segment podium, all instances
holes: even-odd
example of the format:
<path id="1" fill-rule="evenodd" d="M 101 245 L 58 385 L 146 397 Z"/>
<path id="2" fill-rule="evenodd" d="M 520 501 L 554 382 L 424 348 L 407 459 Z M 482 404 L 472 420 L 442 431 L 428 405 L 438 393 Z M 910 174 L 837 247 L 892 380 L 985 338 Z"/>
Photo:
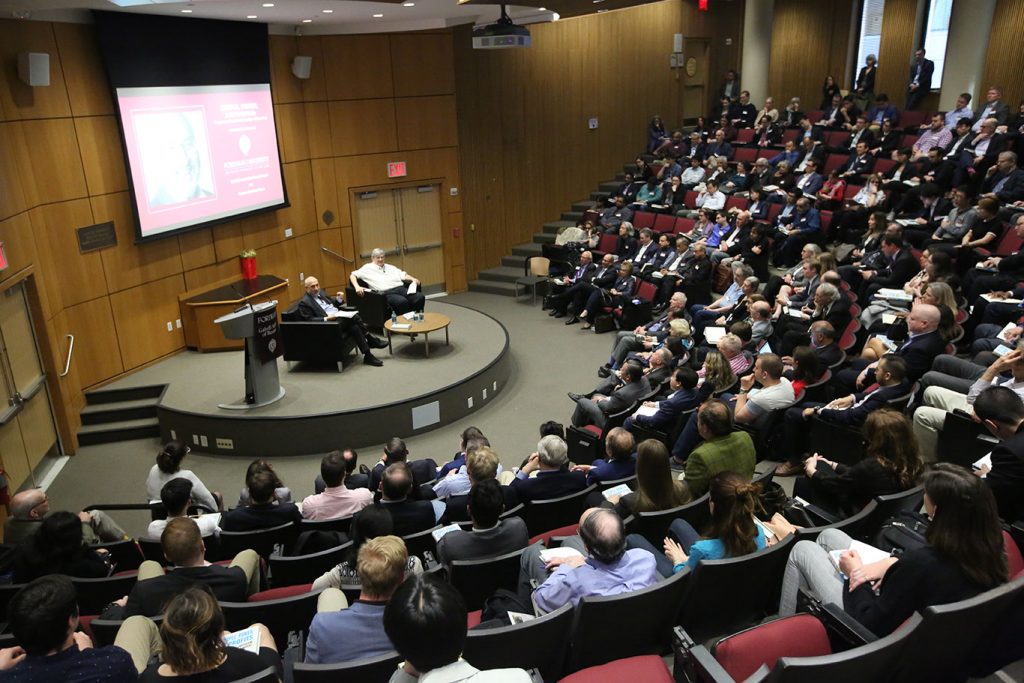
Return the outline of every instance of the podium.
<path id="1" fill-rule="evenodd" d="M 286 392 L 280 385 L 276 358 L 283 353 L 278 337 L 277 300 L 248 306 L 214 319 L 227 339 L 244 339 L 244 352 L 245 396 L 241 401 L 229 404 L 219 404 L 220 409 L 243 410 L 269 405 L 283 398 Z"/>

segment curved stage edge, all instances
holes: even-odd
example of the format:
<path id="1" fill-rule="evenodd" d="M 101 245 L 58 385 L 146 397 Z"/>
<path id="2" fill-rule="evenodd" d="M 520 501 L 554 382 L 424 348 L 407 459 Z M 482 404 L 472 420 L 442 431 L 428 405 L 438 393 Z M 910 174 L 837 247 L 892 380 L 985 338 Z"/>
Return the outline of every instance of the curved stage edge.
<path id="1" fill-rule="evenodd" d="M 213 405 L 199 409 L 171 405 L 166 396 L 157 407 L 161 439 L 179 438 L 193 445 L 193 450 L 213 454 L 257 458 L 317 454 L 344 447 L 363 448 L 380 444 L 394 436 L 409 437 L 455 423 L 485 406 L 505 387 L 511 372 L 508 332 L 501 322 L 482 312 L 453 304 L 445 304 L 484 317 L 500 331 L 501 345 L 495 344 L 494 353 L 481 367 L 479 363 L 464 376 L 451 372 L 452 366 L 439 370 L 432 366 L 437 340 L 431 339 L 431 358 L 417 358 L 408 371 L 422 370 L 443 377 L 448 383 L 408 396 L 397 396 L 374 405 L 332 408 L 313 414 L 280 414 L 289 412 L 272 406 L 250 412 L 222 410 Z M 282 385 L 301 385 L 304 377 L 282 363 Z M 338 382 L 365 380 L 373 375 L 362 374 L 355 380 L 348 376 L 358 371 L 348 367 L 338 377 Z M 465 329 L 458 336 L 452 333 L 452 343 L 471 343 L 476 336 Z M 207 437 L 208 446 L 199 444 L 199 435 Z M 223 440 L 231 440 L 231 448 L 222 448 Z M 458 361 L 458 348 L 448 362 Z M 406 349 L 407 361 L 413 350 Z"/>

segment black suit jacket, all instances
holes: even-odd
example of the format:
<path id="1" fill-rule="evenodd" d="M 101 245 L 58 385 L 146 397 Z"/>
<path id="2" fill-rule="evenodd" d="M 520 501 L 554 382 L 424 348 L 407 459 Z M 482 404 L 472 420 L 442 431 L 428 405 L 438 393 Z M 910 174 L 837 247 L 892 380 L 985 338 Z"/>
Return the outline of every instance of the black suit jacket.
<path id="1" fill-rule="evenodd" d="M 322 321 L 326 320 L 326 312 L 320 303 L 330 303 L 340 309 L 344 304 L 341 300 L 330 297 L 321 290 L 316 297 L 307 292 L 299 302 L 297 312 L 301 319 L 307 321 Z"/>
<path id="2" fill-rule="evenodd" d="M 168 571 L 165 575 L 137 582 L 129 594 L 125 607 L 114 606 L 105 611 L 103 617 L 109 619 L 125 619 L 136 614 L 151 617 L 161 614 L 167 602 L 193 585 L 201 584 L 210 588 L 218 600 L 230 602 L 245 602 L 247 598 L 247 590 L 248 582 L 242 569 L 238 567 L 225 567 L 221 565 L 212 565 L 205 567 L 180 568 Z"/>
<path id="3" fill-rule="evenodd" d="M 587 282 L 592 281 L 597 271 L 597 267 L 595 263 L 590 263 L 585 266 L 580 266 L 573 270 L 568 280 L 573 283 L 580 282 L 580 281 Z"/>
<path id="4" fill-rule="evenodd" d="M 913 255 L 909 248 L 905 247 L 898 252 L 894 261 L 887 271 L 880 272 L 869 281 L 873 284 L 886 288 L 901 288 L 916 274 L 920 271 L 920 265 L 918 261 Z"/>
<path id="5" fill-rule="evenodd" d="M 515 490 L 521 502 L 527 503 L 537 500 L 545 500 L 557 498 L 579 492 L 586 487 L 586 476 L 581 472 L 560 471 L 541 471 L 534 478 L 514 479 L 511 485 Z"/>
<path id="6" fill-rule="evenodd" d="M 265 503 L 239 507 L 223 513 L 221 517 L 220 526 L 223 530 L 232 532 L 247 531 L 270 528 L 289 522 L 300 522 L 303 517 L 294 503 Z"/>
<path id="7" fill-rule="evenodd" d="M 874 165 L 874 158 L 868 152 L 862 156 L 858 156 L 852 152 L 849 158 L 842 168 L 842 173 L 851 172 L 857 175 L 866 175 L 870 172 Z"/>
<path id="8" fill-rule="evenodd" d="M 1024 198 L 1024 170 L 1016 167 L 1009 175 L 1006 182 L 1001 189 L 996 195 L 999 200 L 1004 203 L 1010 203 Z M 986 179 L 982 186 L 983 193 L 991 193 L 998 183 L 1002 181 L 1007 174 L 1001 172 L 997 172 L 990 177 Z"/>
<path id="9" fill-rule="evenodd" d="M 397 502 L 380 502 L 375 504 L 389 512 L 392 518 L 394 535 L 405 536 L 432 528 L 436 525 L 436 517 L 432 503 L 424 500 L 407 500 Z"/>
<path id="10" fill-rule="evenodd" d="M 931 84 L 934 71 L 934 63 L 932 60 L 924 59 L 921 65 L 921 72 L 918 81 L 919 86 L 917 92 L 927 95 L 931 89 Z M 913 81 L 917 71 L 918 65 L 916 61 L 910 65 L 908 80 L 908 90 Z"/>
<path id="11" fill-rule="evenodd" d="M 854 406 L 844 410 L 832 409 L 821 409 L 819 417 L 829 422 L 853 426 L 861 426 L 872 411 L 885 407 L 888 401 L 907 394 L 911 387 L 904 381 L 897 385 L 886 387 L 880 387 L 872 392 L 861 392 L 854 394 L 855 398 Z"/>
<path id="12" fill-rule="evenodd" d="M 841 335 L 845 330 L 852 319 L 850 308 L 850 302 L 844 293 L 840 292 L 839 298 L 834 302 L 823 317 L 812 315 L 812 322 L 822 319 L 831 324 L 837 335 Z"/>
<path id="13" fill-rule="evenodd" d="M 613 266 L 602 270 L 601 269 L 596 270 L 590 281 L 594 286 L 600 289 L 608 289 L 615 283 L 617 276 L 617 269 Z"/>
<path id="14" fill-rule="evenodd" d="M 525 548 L 529 541 L 529 535 L 524 521 L 516 516 L 500 521 L 494 528 L 478 531 L 457 531 L 446 534 L 437 544 L 437 558 L 442 563 L 447 564 L 455 560 L 470 560 L 494 557 Z"/>
<path id="15" fill-rule="evenodd" d="M 987 474 L 985 481 L 995 496 L 1000 516 L 1005 521 L 1024 519 L 1024 430 L 1019 430 L 1015 436 L 999 444 L 991 453 L 992 471 Z"/>
<path id="16" fill-rule="evenodd" d="M 937 330 L 910 339 L 894 351 L 895 355 L 902 357 L 907 365 L 907 380 L 914 383 L 930 369 L 934 359 L 945 351 L 946 343 Z"/>
<path id="17" fill-rule="evenodd" d="M 825 346 L 816 348 L 815 352 L 819 359 L 823 367 L 831 367 L 837 363 L 845 357 L 845 352 L 834 342 Z M 845 330 L 836 330 L 836 342 Z"/>

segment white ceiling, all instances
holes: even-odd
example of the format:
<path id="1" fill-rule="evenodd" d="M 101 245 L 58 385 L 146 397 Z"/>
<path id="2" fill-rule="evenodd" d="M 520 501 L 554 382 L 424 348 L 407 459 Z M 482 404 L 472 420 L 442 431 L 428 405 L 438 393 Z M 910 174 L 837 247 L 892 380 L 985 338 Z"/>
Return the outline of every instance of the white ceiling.
<path id="1" fill-rule="evenodd" d="M 276 34 L 293 34 L 299 32 L 305 35 L 388 32 L 445 28 L 460 24 L 487 24 L 497 20 L 500 11 L 497 4 L 458 4 L 457 0 L 409 0 L 415 5 L 407 8 L 401 2 L 375 2 L 359 0 L 273 0 L 273 7 L 264 7 L 264 0 L 194 0 L 190 2 L 170 2 L 147 0 L 118 0 L 119 4 L 146 3 L 128 7 L 120 7 L 109 0 L 0 0 L 0 17 L 51 21 L 91 22 L 90 10 L 106 10 L 183 17 L 245 21 L 268 24 L 270 32 Z M 557 19 L 557 15 L 537 7 L 508 6 L 509 15 L 517 23 L 536 23 Z M 183 13 L 182 9 L 191 9 L 191 13 Z"/>

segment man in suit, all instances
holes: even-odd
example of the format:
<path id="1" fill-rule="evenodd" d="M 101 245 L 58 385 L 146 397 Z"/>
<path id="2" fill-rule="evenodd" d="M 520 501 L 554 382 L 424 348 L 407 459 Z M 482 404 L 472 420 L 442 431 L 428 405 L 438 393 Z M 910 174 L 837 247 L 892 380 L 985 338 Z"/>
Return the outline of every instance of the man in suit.
<path id="1" fill-rule="evenodd" d="M 600 266 L 585 273 L 567 289 L 560 294 L 554 295 L 550 301 L 552 308 L 558 311 L 554 317 L 564 317 L 570 305 L 574 313 L 565 324 L 574 324 L 578 321 L 577 314 L 583 310 L 586 302 L 594 291 L 602 289 L 609 289 L 615 282 L 617 274 L 615 255 L 608 253 L 603 256 Z"/>
<path id="2" fill-rule="evenodd" d="M 1009 108 L 1007 104 L 1001 101 L 1001 89 L 995 86 L 990 86 L 986 94 L 986 104 L 975 116 L 971 123 L 971 132 L 976 133 L 981 132 L 981 128 L 985 120 L 989 118 L 995 118 L 998 125 L 1005 125 L 1009 117 Z"/>
<path id="3" fill-rule="evenodd" d="M 889 354 L 902 358 L 907 366 L 906 380 L 911 383 L 915 382 L 930 369 L 934 359 L 944 351 L 946 343 L 938 332 L 938 327 L 941 316 L 938 307 L 928 304 L 916 304 L 907 317 L 908 338 Z M 838 391 L 843 391 L 845 395 L 869 386 L 876 381 L 876 371 L 879 361 L 870 363 L 865 359 L 857 359 L 835 377 L 834 383 Z"/>
<path id="4" fill-rule="evenodd" d="M 810 200 L 802 195 L 797 201 L 794 215 L 791 223 L 785 231 L 780 231 L 785 239 L 780 239 L 776 244 L 773 255 L 777 266 L 788 267 L 797 264 L 803 246 L 813 239 L 820 231 L 821 226 L 819 213 L 817 209 L 812 207 Z"/>
<path id="5" fill-rule="evenodd" d="M 875 377 L 878 387 L 872 390 L 852 394 L 836 399 L 830 403 L 806 402 L 786 410 L 784 418 L 784 441 L 790 453 L 789 459 L 777 466 L 775 472 L 776 476 L 794 476 L 803 472 L 803 461 L 807 456 L 810 429 L 807 422 L 814 416 L 828 423 L 857 427 L 862 426 L 870 412 L 887 406 L 890 400 L 906 395 L 910 388 L 905 379 L 906 363 L 898 356 L 885 356 L 876 367 Z"/>
<path id="6" fill-rule="evenodd" d="M 360 585 L 359 599 L 349 605 L 338 589 L 330 588 L 321 595 L 319 608 L 310 625 L 305 652 L 305 663 L 329 664 L 379 656 L 389 652 L 394 648 L 384 632 L 383 621 L 384 610 L 392 595 L 405 578 L 408 556 L 407 550 L 402 540 L 392 534 L 370 539 L 361 546 L 356 563 Z M 338 601 L 337 609 L 324 609 L 325 595 Z"/>
<path id="7" fill-rule="evenodd" d="M 925 58 L 925 48 L 920 48 L 915 52 L 915 56 L 910 68 L 905 109 L 909 111 L 915 110 L 922 98 L 930 92 L 932 79 L 934 71 L 934 62 Z"/>
<path id="8" fill-rule="evenodd" d="M 627 357 L 626 364 L 638 363 L 644 367 L 643 375 L 651 389 L 658 387 L 669 380 L 673 367 L 673 353 L 667 345 L 661 344 L 654 351 L 637 354 L 633 353 Z M 592 392 L 588 395 L 609 396 L 624 384 L 620 373 L 616 371 L 612 374 Z"/>
<path id="9" fill-rule="evenodd" d="M 901 237 L 891 234 L 887 234 L 882 238 L 881 251 L 886 257 L 889 264 L 888 269 L 879 271 L 867 270 L 860 271 L 861 283 L 859 289 L 859 301 L 868 301 L 880 288 L 902 288 L 920 269 L 920 264 L 911 251 L 902 241 Z"/>
<path id="10" fill-rule="evenodd" d="M 670 380 L 671 393 L 664 399 L 659 401 L 645 402 L 644 407 L 657 409 L 653 415 L 644 415 L 634 414 L 625 421 L 623 428 L 630 431 L 634 425 L 654 430 L 669 431 L 680 414 L 695 407 L 705 400 L 710 392 L 703 388 L 697 389 L 698 378 L 696 372 L 690 367 L 684 366 L 676 369 Z M 709 383 L 703 387 L 711 388 Z"/>
<path id="11" fill-rule="evenodd" d="M 756 108 L 750 101 L 750 93 L 746 90 L 740 91 L 739 101 L 734 104 L 731 109 L 729 115 L 731 121 L 736 128 L 749 128 L 753 127 L 757 112 Z"/>
<path id="12" fill-rule="evenodd" d="M 848 182 L 863 182 L 865 176 L 870 173 L 874 165 L 874 158 L 869 152 L 868 147 L 868 143 L 862 140 L 857 145 L 855 150 L 849 157 L 847 161 L 840 169 L 840 175 L 848 180 Z"/>
<path id="13" fill-rule="evenodd" d="M 1024 517 L 1024 403 L 1018 395 L 1007 387 L 990 387 L 979 394 L 973 405 L 975 417 L 995 436 L 1000 439 L 1000 443 L 991 453 L 991 466 L 982 466 L 975 474 L 984 478 L 995 497 L 1000 517 L 1005 520 L 1018 520 Z"/>
<path id="14" fill-rule="evenodd" d="M 361 318 L 356 313 L 351 317 L 344 317 L 346 308 L 343 298 L 343 292 L 339 291 L 334 299 L 323 293 L 316 277 L 308 276 L 304 282 L 306 293 L 299 303 L 297 311 L 300 318 L 305 321 L 335 321 L 340 325 L 343 335 L 351 336 L 356 342 L 357 347 L 364 356 L 364 364 L 379 367 L 384 364 L 372 354 L 371 348 L 387 348 L 387 342 L 369 333 Z"/>
<path id="15" fill-rule="evenodd" d="M 809 344 L 810 326 L 819 321 L 827 322 L 833 329 L 846 329 L 852 319 L 848 299 L 831 283 L 822 283 L 816 290 L 813 296 L 813 304 L 802 308 L 803 318 L 798 320 L 787 316 L 785 322 L 781 321 L 778 329 L 782 342 L 779 348 L 784 355 L 792 354 L 795 347 Z"/>
<path id="16" fill-rule="evenodd" d="M 496 452 L 487 446 L 473 450 L 468 456 L 465 469 L 471 489 L 475 485 L 487 480 L 496 480 L 499 467 L 499 458 Z M 461 494 L 448 495 L 444 500 L 445 508 L 442 519 L 443 524 L 466 521 L 470 519 L 467 507 L 469 502 L 469 492 Z M 505 511 L 509 510 L 519 505 L 519 499 L 515 490 L 511 486 L 501 485 L 500 489 L 503 496 Z"/>
<path id="17" fill-rule="evenodd" d="M 680 282 L 685 271 L 684 265 L 693 258 L 693 253 L 689 250 L 690 240 L 684 235 L 680 235 L 675 238 L 675 252 L 668 257 L 661 269 L 657 272 L 661 276 L 658 285 L 658 292 L 655 298 L 655 308 L 656 312 L 666 307 L 675 289 L 676 285 Z"/>
<path id="18" fill-rule="evenodd" d="M 595 394 L 588 396 L 581 396 L 570 392 L 569 397 L 577 403 L 572 418 L 572 425 L 579 427 L 593 424 L 603 429 L 609 416 L 627 409 L 643 396 L 649 393 L 651 388 L 648 380 L 644 375 L 643 368 L 639 363 L 627 362 L 616 372 L 623 383 L 609 395 Z"/>
<path id="19" fill-rule="evenodd" d="M 705 158 L 718 157 L 724 157 L 728 159 L 732 159 L 733 150 L 732 146 L 725 139 L 725 134 L 723 130 L 719 129 L 715 134 L 714 141 L 705 146 Z"/>
<path id="20" fill-rule="evenodd" d="M 850 132 L 850 138 L 843 145 L 829 148 L 829 151 L 835 153 L 856 153 L 858 144 L 862 142 L 866 143 L 865 149 L 869 149 L 875 138 L 875 134 L 868 128 L 868 121 L 866 117 L 862 115 L 857 117 L 856 121 L 853 128 Z"/>
<path id="21" fill-rule="evenodd" d="M 874 106 L 868 110 L 866 116 L 869 127 L 881 129 L 883 121 L 888 119 L 894 127 L 898 124 L 899 114 L 898 110 L 894 105 L 889 102 L 888 96 L 884 93 L 881 93 L 876 96 Z"/>
<path id="22" fill-rule="evenodd" d="M 586 473 L 588 485 L 605 483 L 624 479 L 635 475 L 636 469 L 635 439 L 631 433 L 622 427 L 617 427 L 610 430 L 605 438 L 605 458 L 598 458 L 588 465 L 576 465 L 571 470 Z"/>
<path id="23" fill-rule="evenodd" d="M 368 486 L 373 493 L 378 492 L 384 471 L 387 467 L 396 463 L 407 463 L 414 480 L 414 498 L 419 498 L 419 487 L 423 484 L 436 478 L 437 470 L 436 462 L 430 458 L 426 458 L 410 462 L 408 461 L 409 451 L 403 439 L 396 437 L 392 437 L 386 442 L 381 458 L 374 466 L 370 472 Z"/>
<path id="24" fill-rule="evenodd" d="M 276 475 L 267 471 L 259 471 L 249 477 L 248 486 L 251 503 L 247 506 L 237 507 L 221 514 L 220 527 L 225 531 L 247 531 L 270 528 L 289 522 L 301 522 L 302 515 L 294 503 L 281 503 L 276 500 L 275 489 L 278 482 Z"/>
<path id="25" fill-rule="evenodd" d="M 819 164 L 818 160 L 809 155 L 804 166 L 804 172 L 797 178 L 796 187 L 802 191 L 805 197 L 815 197 L 824 183 L 824 177 L 818 172 Z"/>
<path id="26" fill-rule="evenodd" d="M 632 262 L 634 270 L 637 274 L 641 271 L 645 265 L 653 259 L 657 250 L 657 246 L 653 238 L 653 231 L 649 228 L 644 228 L 639 231 L 639 246 L 636 254 L 631 258 L 626 260 Z"/>
<path id="27" fill-rule="evenodd" d="M 836 338 L 845 330 L 837 331 L 828 321 L 820 320 L 812 323 L 809 330 L 810 344 L 818 357 L 820 367 L 824 369 L 835 365 L 845 359 L 845 353 L 836 342 Z M 792 359 L 783 358 L 785 363 L 792 364 Z"/>
<path id="28" fill-rule="evenodd" d="M 600 267 L 593 263 L 593 254 L 589 251 L 581 252 L 579 266 L 568 275 L 562 277 L 554 283 L 562 289 L 548 298 L 549 315 L 556 318 L 564 317 L 568 306 L 581 291 L 589 291 L 589 286 L 598 274 L 605 272 L 606 264 L 610 265 L 614 263 L 614 256 L 605 255 Z"/>
<path id="29" fill-rule="evenodd" d="M 437 542 L 437 555 L 439 562 L 447 565 L 456 560 L 471 560 L 498 556 L 525 548 L 529 541 L 529 535 L 523 519 L 513 516 L 501 521 L 500 516 L 504 509 L 504 497 L 497 480 L 488 479 L 473 485 L 468 497 L 468 511 L 473 523 L 471 531 L 453 531 L 446 534 Z"/>
<path id="30" fill-rule="evenodd" d="M 985 179 L 982 185 L 982 193 L 989 194 L 1005 205 L 1024 199 L 1024 171 L 1018 167 L 1018 159 L 1016 153 L 1009 151 L 1004 151 L 998 155 L 996 163 L 987 170 Z"/>
<path id="31" fill-rule="evenodd" d="M 639 326 L 632 331 L 624 330 L 617 333 L 613 343 L 613 347 L 609 361 L 597 369 L 600 377 L 607 377 L 623 363 L 629 353 L 651 349 L 667 337 L 669 332 L 669 322 L 673 319 L 681 316 L 686 304 L 686 296 L 681 292 L 676 292 L 671 295 L 668 307 L 664 313 L 646 325 Z"/>
<path id="32" fill-rule="evenodd" d="M 626 200 L 624 196 L 620 194 L 615 197 L 614 205 L 604 210 L 601 214 L 598 222 L 605 234 L 616 235 L 622 222 L 628 222 L 632 221 L 633 215 L 633 210 L 626 204 Z"/>
<path id="33" fill-rule="evenodd" d="M 561 437 L 554 435 L 546 435 L 538 442 L 537 451 L 533 453 L 511 483 L 521 502 L 529 503 L 535 500 L 546 500 L 561 497 L 582 491 L 586 486 L 585 475 L 579 472 L 571 472 L 566 469 L 568 463 L 567 445 Z M 538 473 L 531 478 L 533 472 Z"/>
<path id="34" fill-rule="evenodd" d="M 398 536 L 405 536 L 426 530 L 435 526 L 443 513 L 444 505 L 441 501 L 410 500 L 409 496 L 413 488 L 414 479 L 409 466 L 404 461 L 386 466 L 381 481 L 381 500 L 376 504 L 388 511 L 393 521 L 393 533 Z"/>

